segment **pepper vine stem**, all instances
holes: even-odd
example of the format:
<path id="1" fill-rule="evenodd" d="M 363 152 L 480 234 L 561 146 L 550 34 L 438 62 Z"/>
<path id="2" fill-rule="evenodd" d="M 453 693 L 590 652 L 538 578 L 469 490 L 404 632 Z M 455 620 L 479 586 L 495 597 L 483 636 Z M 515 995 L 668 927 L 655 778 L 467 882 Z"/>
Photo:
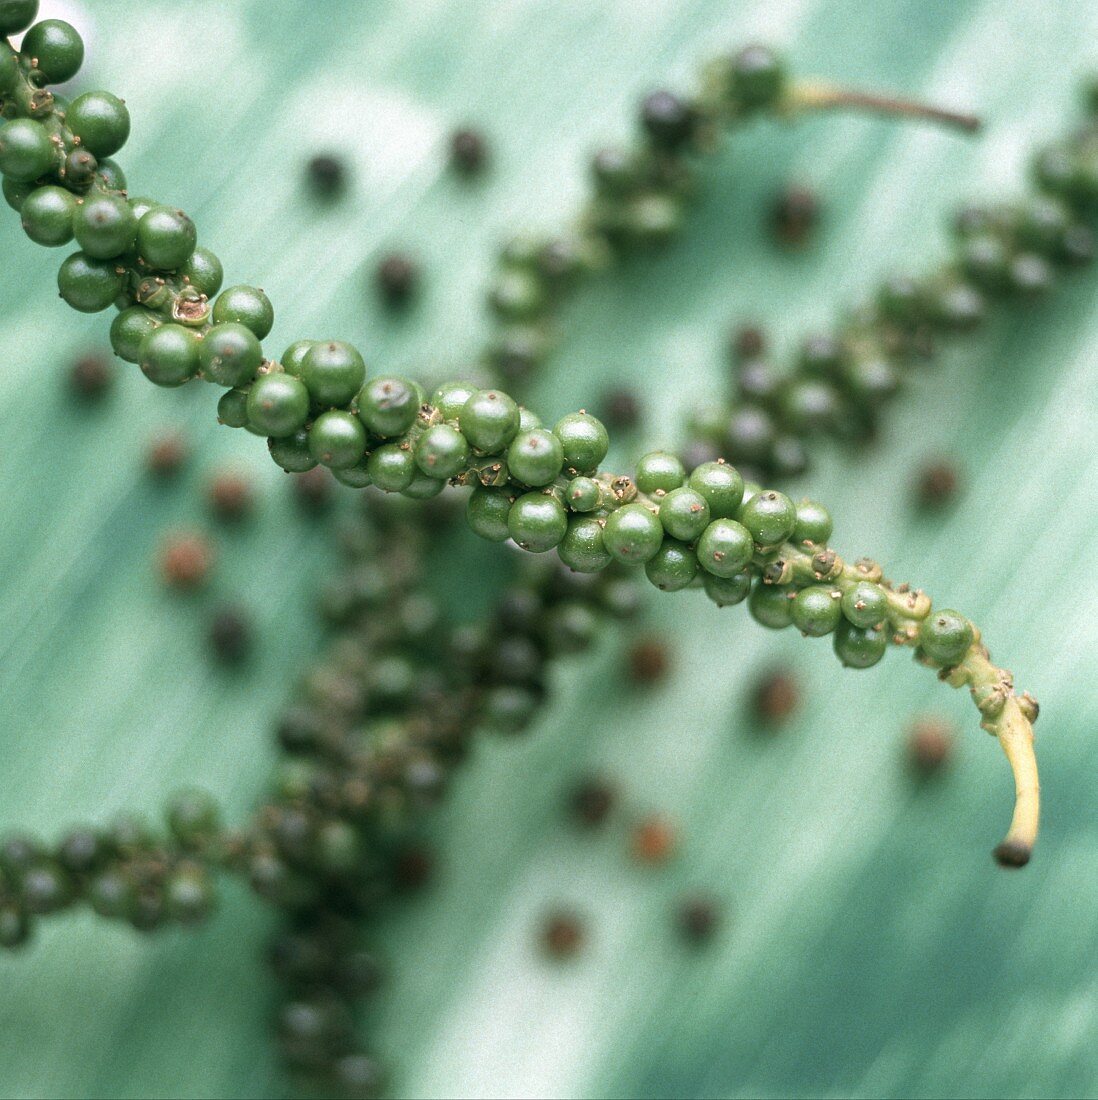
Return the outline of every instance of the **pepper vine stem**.
<path id="1" fill-rule="evenodd" d="M 981 128 L 981 120 L 973 114 L 951 110 L 903 97 L 871 93 L 839 86 L 824 81 L 798 81 L 790 86 L 781 105 L 791 114 L 815 110 L 849 110 L 927 121 L 974 134 Z"/>

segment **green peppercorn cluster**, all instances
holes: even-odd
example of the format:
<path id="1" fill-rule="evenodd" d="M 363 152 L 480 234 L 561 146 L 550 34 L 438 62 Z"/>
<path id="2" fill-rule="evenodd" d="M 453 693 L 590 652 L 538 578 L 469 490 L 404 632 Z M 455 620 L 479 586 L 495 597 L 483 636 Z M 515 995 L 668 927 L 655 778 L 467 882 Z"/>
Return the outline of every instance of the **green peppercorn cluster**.
<path id="1" fill-rule="evenodd" d="M 1098 116 L 1067 140 L 1041 149 L 1033 159 L 1033 192 L 1018 202 L 963 207 L 953 220 L 952 257 L 937 271 L 922 277 L 893 277 L 883 282 L 870 303 L 847 315 L 834 330 L 805 338 L 792 363 L 782 369 L 759 348 L 733 350 L 733 393 L 727 402 L 708 404 L 691 417 L 692 452 L 702 457 L 722 454 L 759 477 L 791 477 L 807 470 L 813 441 L 825 437 L 856 443 L 873 438 L 883 406 L 898 392 L 907 374 L 934 354 L 941 340 L 978 330 L 993 313 L 1045 296 L 1063 273 L 1094 260 L 1095 240 L 1091 224 L 1098 207 Z"/>

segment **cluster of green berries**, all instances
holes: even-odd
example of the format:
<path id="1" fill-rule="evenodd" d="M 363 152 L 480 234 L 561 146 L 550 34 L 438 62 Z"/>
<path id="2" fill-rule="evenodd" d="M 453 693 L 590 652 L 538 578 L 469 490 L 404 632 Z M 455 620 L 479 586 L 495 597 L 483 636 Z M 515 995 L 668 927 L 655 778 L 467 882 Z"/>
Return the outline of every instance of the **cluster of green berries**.
<path id="1" fill-rule="evenodd" d="M 691 417 L 692 453 L 703 459 L 720 453 L 758 477 L 791 477 L 808 469 L 810 443 L 821 436 L 858 443 L 874 436 L 882 407 L 898 392 L 909 369 L 932 355 L 940 339 L 976 330 L 994 309 L 1041 297 L 1054 286 L 1058 273 L 1093 261 L 1096 241 L 1089 221 L 1098 209 L 1098 123 L 1090 123 L 1070 139 L 1042 150 L 1034 160 L 1035 193 L 1018 202 L 964 207 L 953 221 L 953 254 L 941 270 L 923 278 L 895 277 L 885 280 L 869 303 L 850 314 L 835 331 L 816 334 L 804 340 L 792 364 L 782 370 L 758 347 L 733 350 L 733 394 L 727 403 L 706 405 Z"/>
<path id="2" fill-rule="evenodd" d="M 506 380 L 521 381 L 545 360 L 550 352 L 555 316 L 565 295 L 584 278 L 631 251 L 664 243 L 678 232 L 695 185 L 697 156 L 712 148 L 724 128 L 780 106 L 788 81 L 783 61 L 766 46 L 750 46 L 733 55 L 717 58 L 705 67 L 698 92 L 684 96 L 662 88 L 646 95 L 640 104 L 637 141 L 629 145 L 600 148 L 591 159 L 592 196 L 575 228 L 558 236 L 514 238 L 502 248 L 487 300 L 497 327 L 487 352 L 488 364 Z"/>
<path id="3" fill-rule="evenodd" d="M 14 949 L 27 941 L 38 918 L 85 904 L 101 917 L 123 921 L 140 930 L 155 930 L 172 923 L 191 925 L 205 920 L 215 905 L 214 887 L 207 866 L 218 837 L 217 810 L 207 797 L 195 791 L 175 797 L 167 811 L 167 830 L 157 831 L 138 818 L 125 818 L 104 829 L 76 829 L 51 848 L 25 836 L 11 835 L 0 841 L 0 946 Z"/>

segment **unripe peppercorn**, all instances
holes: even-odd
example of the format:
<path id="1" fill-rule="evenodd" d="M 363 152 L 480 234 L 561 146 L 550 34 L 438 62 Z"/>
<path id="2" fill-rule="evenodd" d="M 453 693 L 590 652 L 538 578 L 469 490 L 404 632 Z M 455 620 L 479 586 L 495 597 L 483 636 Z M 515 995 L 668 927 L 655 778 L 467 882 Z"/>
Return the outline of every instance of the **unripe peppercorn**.
<path id="1" fill-rule="evenodd" d="M 618 508 L 607 517 L 603 531 L 603 543 L 607 552 L 617 560 L 629 564 L 643 564 L 652 559 L 659 550 L 664 538 L 663 528 L 657 516 L 641 503 L 631 503 Z"/>
<path id="2" fill-rule="evenodd" d="M 738 471 L 733 467 L 721 462 L 714 461 L 704 463 L 694 469 L 689 478 L 689 487 L 699 493 L 709 504 L 711 519 L 735 518 L 744 498 L 744 481 Z"/>
<path id="3" fill-rule="evenodd" d="M 682 486 L 686 478 L 685 470 L 680 460 L 674 455 L 667 452 L 652 452 L 642 457 L 638 463 L 635 478 L 638 490 L 646 494 L 664 494 Z"/>
<path id="4" fill-rule="evenodd" d="M 150 267 L 160 270 L 172 270 L 182 267 L 195 251 L 197 240 L 197 232 L 191 219 L 182 211 L 160 206 L 156 206 L 144 213 L 137 224 L 137 245 L 141 257 Z"/>
<path id="5" fill-rule="evenodd" d="M 269 334 L 274 322 L 274 311 L 269 299 L 261 289 L 244 285 L 239 285 L 222 290 L 215 303 L 212 312 L 212 321 L 216 324 L 232 322 L 246 325 L 261 341 Z M 349 401 L 354 391 L 345 399 Z"/>
<path id="6" fill-rule="evenodd" d="M 471 446 L 478 451 L 489 454 L 498 452 L 509 446 L 519 432 L 520 416 L 518 405 L 508 395 L 494 390 L 482 390 L 472 395 L 462 407 L 459 417 L 461 430 Z"/>
<path id="7" fill-rule="evenodd" d="M 207 331 L 198 346 L 199 363 L 202 374 L 207 379 L 225 387 L 239 387 L 252 380 L 262 362 L 262 351 L 260 343 L 251 330 L 243 324 L 229 322 L 215 325 Z"/>
<path id="8" fill-rule="evenodd" d="M 741 506 L 738 519 L 748 529 L 757 545 L 764 547 L 778 546 L 792 536 L 796 526 L 796 509 L 791 500 L 784 494 L 771 490 L 767 490 L 755 495 Z"/>
<path id="9" fill-rule="evenodd" d="M 959 662 L 971 646 L 974 635 L 971 623 L 956 611 L 944 609 L 939 611 L 934 611 L 921 623 L 918 639 L 920 649 L 929 659 L 949 667 Z"/>
<path id="10" fill-rule="evenodd" d="M 320 406 L 342 406 L 348 404 L 359 392 L 363 385 L 365 373 L 365 364 L 360 353 L 349 343 L 333 340 L 313 344 L 307 351 L 301 361 L 299 376 L 307 388 L 313 401 Z"/>
<path id="11" fill-rule="evenodd" d="M 263 434 L 275 438 L 291 436 L 304 427 L 309 415 L 309 394 L 304 384 L 298 379 L 283 373 L 275 372 L 258 376 L 252 384 L 247 395 L 245 409 L 248 423 Z"/>
<path id="12" fill-rule="evenodd" d="M 64 188 L 50 185 L 35 188 L 28 194 L 20 209 L 22 227 L 30 239 L 43 246 L 54 247 L 64 245 L 73 238 L 73 227 L 77 204 L 75 196 Z"/>
<path id="13" fill-rule="evenodd" d="M 888 639 L 886 632 L 875 627 L 861 628 L 855 626 L 844 619 L 837 627 L 834 634 L 834 647 L 836 654 L 844 666 L 852 668 L 868 668 L 879 662 L 887 651 Z"/>
<path id="14" fill-rule="evenodd" d="M 464 469 L 469 460 L 469 445 L 461 431 L 446 424 L 437 424 L 428 429 L 419 437 L 414 450 L 416 464 L 423 473 L 431 477 L 443 480 L 454 476 Z"/>
<path id="15" fill-rule="evenodd" d="M 130 130 L 130 120 L 128 111 L 123 102 L 111 93 L 103 91 L 91 91 L 83 94 L 73 100 L 66 113 L 66 124 L 75 136 L 79 138 L 86 149 L 99 159 L 109 157 L 122 148 L 128 138 Z"/>
<path id="16" fill-rule="evenodd" d="M 508 529 L 511 537 L 521 548 L 537 553 L 545 552 L 554 548 L 562 541 L 568 529 L 568 517 L 562 505 L 553 496 L 537 492 L 530 492 L 518 498 L 511 507 L 508 516 Z"/>
<path id="17" fill-rule="evenodd" d="M 548 485 L 560 474 L 564 460 L 563 447 L 558 437 L 545 429 L 537 428 L 527 431 L 522 431 L 515 437 L 507 451 L 507 462 L 511 475 L 520 483 L 533 487 Z"/>
<path id="18" fill-rule="evenodd" d="M 47 173 L 55 164 L 57 153 L 45 127 L 32 119 L 17 118 L 0 125 L 0 171 L 6 179 L 18 183 L 28 183 Z"/>
<path id="19" fill-rule="evenodd" d="M 577 515 L 569 518 L 567 530 L 557 549 L 561 562 L 567 567 L 575 572 L 585 574 L 599 572 L 611 562 L 612 558 L 604 543 L 602 521 L 592 516 Z"/>
<path id="20" fill-rule="evenodd" d="M 609 448 L 609 439 L 607 431 L 600 421 L 583 411 L 566 415 L 553 427 L 553 433 L 561 442 L 564 466 L 577 473 L 593 473 L 605 458 Z"/>

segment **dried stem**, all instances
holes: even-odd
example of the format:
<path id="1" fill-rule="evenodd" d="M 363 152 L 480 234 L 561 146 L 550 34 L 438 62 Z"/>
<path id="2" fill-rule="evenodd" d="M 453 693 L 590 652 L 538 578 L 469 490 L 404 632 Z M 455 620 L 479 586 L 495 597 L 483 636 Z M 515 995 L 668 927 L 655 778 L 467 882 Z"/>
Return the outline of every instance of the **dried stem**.
<path id="1" fill-rule="evenodd" d="M 981 120 L 972 114 L 950 110 L 901 97 L 881 95 L 848 89 L 822 82 L 797 82 L 791 89 L 785 101 L 786 109 L 791 113 L 814 110 L 853 110 L 928 121 L 974 134 L 981 126 Z"/>

